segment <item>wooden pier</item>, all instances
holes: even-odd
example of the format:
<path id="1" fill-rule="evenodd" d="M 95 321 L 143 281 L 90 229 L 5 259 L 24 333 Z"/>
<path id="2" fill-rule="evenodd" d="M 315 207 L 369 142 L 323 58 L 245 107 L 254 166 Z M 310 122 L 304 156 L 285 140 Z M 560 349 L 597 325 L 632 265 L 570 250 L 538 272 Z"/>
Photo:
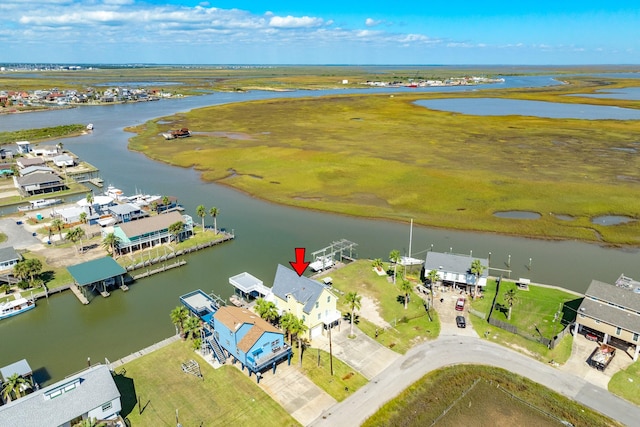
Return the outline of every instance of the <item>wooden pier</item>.
<path id="1" fill-rule="evenodd" d="M 74 284 L 70 284 L 69 287 L 76 296 L 80 301 L 82 304 L 86 305 L 90 304 L 88 300 L 81 291 L 78 287 L 78 286 Z"/>
<path id="2" fill-rule="evenodd" d="M 152 270 L 147 270 L 138 274 L 133 276 L 133 279 L 136 280 L 150 276 L 168 270 L 186 265 L 186 260 L 180 260 L 168 265 L 163 264 L 159 267 Z"/>

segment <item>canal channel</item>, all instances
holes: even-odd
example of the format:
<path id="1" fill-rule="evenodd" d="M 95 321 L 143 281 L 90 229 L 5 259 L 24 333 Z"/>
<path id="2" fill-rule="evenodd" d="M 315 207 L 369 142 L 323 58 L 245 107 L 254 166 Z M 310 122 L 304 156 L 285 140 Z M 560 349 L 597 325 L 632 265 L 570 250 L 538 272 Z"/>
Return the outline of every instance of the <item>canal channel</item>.
<path id="1" fill-rule="evenodd" d="M 208 105 L 279 96 L 283 94 L 250 92 L 243 94 L 215 94 L 179 100 L 82 108 L 0 117 L 0 127 L 4 130 L 41 127 L 69 123 L 93 123 L 96 130 L 84 136 L 62 140 L 65 147 L 100 169 L 105 184 L 112 184 L 130 194 L 138 191 L 175 196 L 196 221 L 195 208 L 201 204 L 219 209 L 218 226 L 234 232 L 236 237 L 234 241 L 185 256 L 186 266 L 137 281 L 128 292 L 114 291 L 108 299 L 96 298 L 85 307 L 68 291 L 39 301 L 36 309 L 22 315 L 0 322 L 0 367 L 25 357 L 36 371 L 36 380 L 46 383 L 57 380 L 86 366 L 88 357 L 92 362 L 118 359 L 176 333 L 169 319 L 169 311 L 176 306 L 180 295 L 199 288 L 228 298 L 233 293 L 228 278 L 244 271 L 254 274 L 270 287 L 278 264 L 287 265 L 294 257 L 294 247 L 305 247 L 310 252 L 321 248 L 336 240 L 347 239 L 358 244 L 357 255 L 361 258 L 387 258 L 390 251 L 397 248 L 403 255 L 409 250 L 410 218 L 404 223 L 354 218 L 280 206 L 249 197 L 226 187 L 201 181 L 196 170 L 177 168 L 151 160 L 126 148 L 129 135 L 121 129 L 153 118 Z M 612 283 L 621 273 L 640 279 L 639 255 L 637 250 L 608 249 L 597 245 L 570 241 L 553 242 L 413 226 L 412 256 L 423 257 L 428 249 L 490 257 L 492 268 L 513 270 L 512 275 L 583 292 L 593 278 Z M 283 96 L 318 96 L 336 91 L 290 92 Z M 502 274 L 498 269 L 491 274 Z"/>

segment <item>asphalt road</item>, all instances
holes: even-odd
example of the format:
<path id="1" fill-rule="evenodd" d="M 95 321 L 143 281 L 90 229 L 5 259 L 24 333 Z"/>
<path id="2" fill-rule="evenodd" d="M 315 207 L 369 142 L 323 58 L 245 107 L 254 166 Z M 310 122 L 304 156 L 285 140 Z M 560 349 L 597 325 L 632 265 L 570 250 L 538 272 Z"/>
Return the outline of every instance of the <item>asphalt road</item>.
<path id="1" fill-rule="evenodd" d="M 429 372 L 446 366 L 460 364 L 479 364 L 500 367 L 530 379 L 628 426 L 637 426 L 640 422 L 640 408 L 613 395 L 606 390 L 592 384 L 574 375 L 537 361 L 509 349 L 485 340 L 466 336 L 442 336 L 436 340 L 417 345 L 347 399 L 324 411 L 310 426 L 352 426 L 361 424 L 385 403 Z"/>

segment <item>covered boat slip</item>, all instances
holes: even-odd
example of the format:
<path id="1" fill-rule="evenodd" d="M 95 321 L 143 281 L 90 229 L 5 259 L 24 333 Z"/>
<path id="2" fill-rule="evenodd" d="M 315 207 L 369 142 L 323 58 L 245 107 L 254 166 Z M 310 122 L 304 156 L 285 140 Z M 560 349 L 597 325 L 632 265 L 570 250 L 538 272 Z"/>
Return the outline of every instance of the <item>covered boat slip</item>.
<path id="1" fill-rule="evenodd" d="M 262 298 L 271 293 L 271 289 L 263 285 L 263 281 L 246 272 L 244 272 L 229 278 L 229 282 L 235 289 L 236 294 L 243 299 L 249 302 L 250 301 L 257 298 Z"/>
<path id="2" fill-rule="evenodd" d="M 88 287 L 101 293 L 103 297 L 109 297 L 108 288 L 112 286 L 118 286 L 124 290 L 128 289 L 124 282 L 124 276 L 126 273 L 126 269 L 118 264 L 116 261 L 109 257 L 105 257 L 69 267 L 67 268 L 77 286 L 81 289 L 85 298 L 89 292 Z"/>

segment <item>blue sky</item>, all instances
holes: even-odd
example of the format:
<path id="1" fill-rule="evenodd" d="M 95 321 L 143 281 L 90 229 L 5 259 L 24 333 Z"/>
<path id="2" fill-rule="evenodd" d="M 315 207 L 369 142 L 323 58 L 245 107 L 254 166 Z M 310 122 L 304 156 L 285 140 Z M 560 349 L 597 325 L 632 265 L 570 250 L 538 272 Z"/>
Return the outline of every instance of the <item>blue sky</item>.
<path id="1" fill-rule="evenodd" d="M 0 62 L 218 64 L 528 64 L 554 65 L 575 64 L 640 64 L 640 5 L 637 0 L 597 1 L 586 0 L 580 1 L 490 2 L 474 1 L 402 2 L 398 4 L 389 1 L 349 2 L 329 0 L 315 2 L 227 0 L 201 2 L 189 0 L 0 0 Z"/>

